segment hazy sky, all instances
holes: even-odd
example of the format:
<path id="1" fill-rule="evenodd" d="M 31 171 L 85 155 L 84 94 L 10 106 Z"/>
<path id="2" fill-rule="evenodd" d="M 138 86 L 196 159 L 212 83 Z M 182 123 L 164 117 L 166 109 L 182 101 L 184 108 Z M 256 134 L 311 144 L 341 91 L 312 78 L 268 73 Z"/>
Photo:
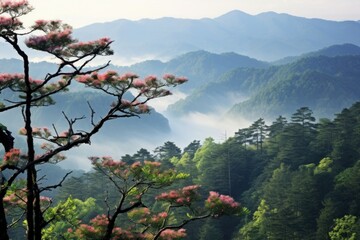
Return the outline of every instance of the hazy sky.
<path id="1" fill-rule="evenodd" d="M 75 27 L 81 26 L 96 22 L 103 22 L 110 21 L 122 18 L 136 20 L 143 18 L 159 18 L 165 16 L 183 18 L 191 18 L 196 19 L 206 17 L 214 18 L 221 15 L 229 11 L 236 9 L 252 14 L 256 14 L 268 11 L 272 11 L 311 18 L 322 18 L 332 20 L 360 20 L 360 0 L 100 0 L 28 0 L 36 8 L 31 15 L 31 19 L 60 19 L 70 24 Z"/>

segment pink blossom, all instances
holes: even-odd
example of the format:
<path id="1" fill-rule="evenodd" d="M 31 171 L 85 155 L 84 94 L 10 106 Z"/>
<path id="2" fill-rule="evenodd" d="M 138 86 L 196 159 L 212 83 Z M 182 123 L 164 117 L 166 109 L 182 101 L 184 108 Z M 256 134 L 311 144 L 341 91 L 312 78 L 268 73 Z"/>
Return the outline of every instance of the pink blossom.
<path id="1" fill-rule="evenodd" d="M 141 88 L 145 87 L 145 82 L 144 81 L 139 79 L 135 79 L 132 84 L 135 88 Z"/>
<path id="2" fill-rule="evenodd" d="M 121 101 L 121 106 L 124 107 L 130 107 L 131 106 L 131 102 L 129 100 L 123 99 Z"/>
<path id="3" fill-rule="evenodd" d="M 138 78 L 138 75 L 135 74 L 131 72 L 127 73 L 126 73 L 120 76 L 120 80 L 123 81 L 130 79 L 133 79 Z"/>
<path id="4" fill-rule="evenodd" d="M 133 169 L 135 169 L 141 167 L 141 165 L 140 161 L 138 161 L 136 162 L 131 165 L 132 170 Z"/>
<path id="5" fill-rule="evenodd" d="M 14 9 L 19 8 L 24 6 L 28 6 L 28 2 L 27 0 L 17 1 L 10 0 L 6 0 L 4 1 L 0 1 L 0 7 L 6 10 L 7 9 Z"/>
<path id="6" fill-rule="evenodd" d="M 9 150 L 11 151 L 6 152 L 4 158 L 3 157 L 4 162 L 10 165 L 17 165 L 18 161 L 19 163 L 20 157 L 20 149 L 14 148 L 12 149 Z"/>
<path id="7" fill-rule="evenodd" d="M 24 79 L 24 74 L 15 74 L 3 73 L 1 74 L 0 75 L 0 84 L 8 82 L 17 81 L 23 79 Z"/>
<path id="8" fill-rule="evenodd" d="M 55 53 L 59 51 L 65 46 L 75 41 L 71 38 L 72 30 L 69 28 L 67 28 L 62 31 L 52 31 L 42 36 L 32 36 L 26 40 L 25 39 L 25 44 L 29 47 L 38 50 L 45 51 L 53 53 Z"/>
<path id="9" fill-rule="evenodd" d="M 0 16 L 0 29 L 4 28 L 7 29 L 9 28 L 14 29 L 18 29 L 22 26 L 22 22 L 17 19 L 15 19 L 13 18 Z"/>
<path id="10" fill-rule="evenodd" d="M 240 204 L 236 202 L 235 202 L 233 198 L 229 196 L 225 195 L 220 195 L 219 193 L 211 191 L 208 198 L 205 203 L 205 205 L 211 212 L 214 216 L 218 216 L 224 214 L 233 214 L 237 211 L 241 211 Z"/>
<path id="11" fill-rule="evenodd" d="M 58 137 L 68 137 L 69 136 L 69 132 L 68 131 L 64 131 L 58 135 L 60 136 Z"/>
<path id="12" fill-rule="evenodd" d="M 19 134 L 22 135 L 26 135 L 27 133 L 26 129 L 25 128 L 21 128 L 19 131 Z"/>
<path id="13" fill-rule="evenodd" d="M 40 85 L 44 83 L 44 81 L 42 80 L 35 80 L 30 78 L 29 80 L 31 81 L 29 82 L 35 85 Z"/>
<path id="14" fill-rule="evenodd" d="M 186 82 L 189 80 L 185 77 L 178 77 L 176 78 L 175 79 L 175 83 L 181 84 Z"/>
<path id="15" fill-rule="evenodd" d="M 165 74 L 163 77 L 163 79 L 167 80 L 168 79 L 172 80 L 176 78 L 175 77 L 173 74 Z"/>
<path id="16" fill-rule="evenodd" d="M 186 230 L 184 229 L 175 230 L 169 229 L 165 229 L 167 230 L 162 231 L 160 235 L 160 239 L 166 240 L 170 240 L 175 239 L 182 238 L 186 237 Z"/>
<path id="17" fill-rule="evenodd" d="M 145 165 L 149 165 L 152 166 L 157 167 L 161 166 L 161 163 L 160 162 L 152 161 L 145 161 L 147 160 L 144 161 Z"/>
<path id="18" fill-rule="evenodd" d="M 80 75 L 82 76 L 78 76 L 77 75 L 76 80 L 81 83 L 86 83 L 92 80 L 91 79 L 89 76 L 90 75 Z"/>
<path id="19" fill-rule="evenodd" d="M 110 222 L 109 221 L 106 215 L 104 214 L 100 215 L 99 215 L 94 218 L 95 219 L 93 219 L 89 221 L 95 225 L 100 226 L 108 226 L 106 225 Z"/>
<path id="20" fill-rule="evenodd" d="M 40 201 L 45 202 L 52 202 L 52 199 L 49 197 L 44 196 L 40 196 Z"/>
<path id="21" fill-rule="evenodd" d="M 147 77 L 144 79 L 145 84 L 148 86 L 157 86 L 157 77 L 152 75 Z"/>

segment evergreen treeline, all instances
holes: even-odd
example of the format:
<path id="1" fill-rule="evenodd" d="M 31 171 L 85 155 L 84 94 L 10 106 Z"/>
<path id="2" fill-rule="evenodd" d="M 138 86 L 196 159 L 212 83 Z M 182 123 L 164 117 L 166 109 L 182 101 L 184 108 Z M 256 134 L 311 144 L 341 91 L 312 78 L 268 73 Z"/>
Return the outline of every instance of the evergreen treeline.
<path id="1" fill-rule="evenodd" d="M 141 161 L 150 159 L 162 162 L 164 167 L 174 167 L 179 171 L 189 173 L 190 177 L 179 184 L 201 184 L 205 192 L 211 190 L 231 195 L 249 209 L 249 213 L 245 218 L 227 217 L 217 220 L 209 220 L 195 223 L 187 228 L 189 239 L 313 239 L 321 240 L 328 239 L 357 239 L 360 234 L 360 102 L 338 114 L 333 120 L 325 119 L 316 120 L 311 110 L 305 107 L 299 109 L 288 119 L 280 116 L 272 123 L 267 125 L 262 117 L 247 128 L 240 129 L 233 136 L 223 143 L 217 143 L 211 138 L 206 139 L 201 145 L 199 141 L 192 141 L 183 151 L 172 142 L 167 142 L 155 149 L 152 153 L 145 149 L 141 149 L 133 155 L 124 155 L 123 160 L 129 162 Z M 58 199 L 64 199 L 69 195 L 84 201 L 90 197 L 96 199 L 96 208 L 92 208 L 94 216 L 99 209 L 106 207 L 104 199 L 111 205 L 111 200 L 116 198 L 108 181 L 100 177 L 99 172 L 93 171 L 78 177 L 70 178 L 60 190 Z"/>

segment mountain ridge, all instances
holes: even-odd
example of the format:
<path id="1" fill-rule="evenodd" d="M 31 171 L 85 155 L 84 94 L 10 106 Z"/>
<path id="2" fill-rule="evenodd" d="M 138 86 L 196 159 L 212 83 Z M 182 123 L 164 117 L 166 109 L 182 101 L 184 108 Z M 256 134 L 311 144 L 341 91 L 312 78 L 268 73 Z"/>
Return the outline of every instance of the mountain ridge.
<path id="1" fill-rule="evenodd" d="M 216 53 L 233 51 L 239 54 L 250 56 L 262 60 L 273 60 L 292 55 L 297 55 L 331 45 L 346 43 L 360 44 L 360 25 L 355 21 L 335 21 L 313 18 L 306 18 L 271 12 L 255 15 L 251 15 L 240 11 L 232 11 L 215 18 L 189 19 L 170 18 L 148 19 L 133 21 L 123 19 L 105 23 L 92 24 L 75 30 L 75 36 L 91 39 L 101 36 L 108 36 L 115 40 L 113 46 L 117 54 L 131 59 L 137 57 L 157 59 L 171 58 L 189 51 L 204 50 Z"/>

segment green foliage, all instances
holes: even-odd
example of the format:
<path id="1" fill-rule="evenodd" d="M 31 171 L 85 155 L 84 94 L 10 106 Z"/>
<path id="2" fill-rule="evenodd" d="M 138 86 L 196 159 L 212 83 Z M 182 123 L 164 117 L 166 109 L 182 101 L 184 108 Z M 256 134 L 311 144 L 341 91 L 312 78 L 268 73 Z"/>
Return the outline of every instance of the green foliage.
<path id="1" fill-rule="evenodd" d="M 345 217 L 339 218 L 334 220 L 335 224 L 335 225 L 332 230 L 332 231 L 329 232 L 330 239 L 333 240 L 356 240 L 358 235 L 359 235 L 360 225 L 359 226 L 360 222 L 357 218 L 356 216 L 348 215 L 343 216 Z"/>
<path id="2" fill-rule="evenodd" d="M 90 220 L 96 213 L 99 209 L 94 198 L 89 198 L 84 201 L 78 200 L 80 199 L 75 199 L 70 196 L 65 201 L 61 201 L 53 207 L 50 207 L 46 212 L 45 216 L 45 220 L 49 222 L 48 226 L 42 230 L 43 238 L 47 240 L 56 239 L 66 238 L 67 234 L 67 230 L 72 227 L 78 225 L 82 222 L 86 222 Z"/>
<path id="3" fill-rule="evenodd" d="M 321 159 L 319 163 L 314 170 L 314 173 L 317 174 L 326 173 L 330 173 L 332 170 L 331 166 L 333 162 L 329 157 L 328 157 Z"/>
<path id="4" fill-rule="evenodd" d="M 248 76 L 234 77 L 227 81 L 232 83 L 236 87 L 240 78 L 242 83 L 246 82 L 245 86 L 241 86 L 243 90 L 238 91 L 251 97 L 245 101 L 239 101 L 230 111 L 232 116 L 244 116 L 248 119 L 252 120 L 256 119 L 260 116 L 267 118 L 273 119 L 282 114 L 289 113 L 295 109 L 304 106 L 310 107 L 318 117 L 332 117 L 334 112 L 338 112 L 342 109 L 359 100 L 360 86 L 358 80 L 360 65 L 360 56 L 337 56 L 333 57 L 317 56 L 312 56 L 299 59 L 293 63 L 281 66 L 269 68 L 266 71 L 262 70 L 257 70 Z M 211 96 L 210 91 L 202 94 L 204 95 L 208 94 Z M 246 92 L 247 89 L 252 89 L 251 93 Z M 258 88 L 251 88 L 253 83 Z"/>

